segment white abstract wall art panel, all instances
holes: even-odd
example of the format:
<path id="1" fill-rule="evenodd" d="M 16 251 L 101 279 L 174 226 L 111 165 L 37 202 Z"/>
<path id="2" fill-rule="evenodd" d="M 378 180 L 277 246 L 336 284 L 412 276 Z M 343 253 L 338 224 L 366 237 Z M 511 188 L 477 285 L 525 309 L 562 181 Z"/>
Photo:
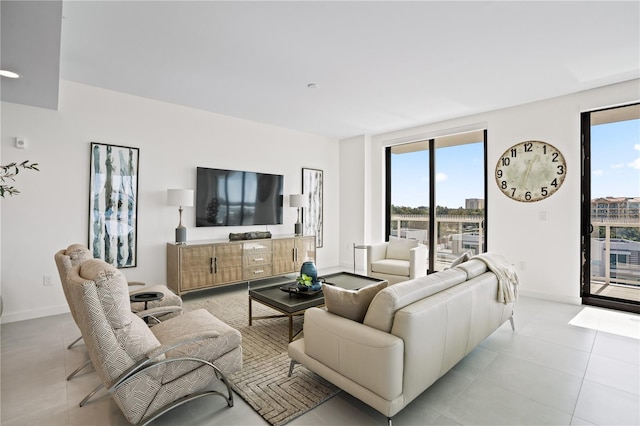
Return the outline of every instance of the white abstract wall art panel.
<path id="1" fill-rule="evenodd" d="M 308 207 L 303 209 L 303 235 L 308 236 L 314 235 L 316 238 L 316 247 L 323 247 L 323 171 L 315 169 L 302 168 L 302 177 L 303 193 L 308 199 Z"/>
<path id="2" fill-rule="evenodd" d="M 94 258 L 98 258 L 119 268 L 128 267 L 135 267 L 137 263 L 137 218 L 139 149 L 128 147 L 95 143 L 91 143 L 90 179 L 89 220 L 89 248 L 93 254 Z"/>

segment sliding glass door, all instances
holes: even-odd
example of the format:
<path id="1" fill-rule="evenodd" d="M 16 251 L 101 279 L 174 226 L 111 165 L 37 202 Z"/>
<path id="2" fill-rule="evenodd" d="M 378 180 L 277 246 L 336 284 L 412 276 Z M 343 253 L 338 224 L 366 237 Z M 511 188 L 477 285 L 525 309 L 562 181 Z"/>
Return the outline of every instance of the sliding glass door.
<path id="1" fill-rule="evenodd" d="M 430 272 L 438 271 L 448 267 L 455 258 L 467 251 L 477 254 L 486 251 L 485 224 L 486 163 L 485 152 L 486 131 L 476 131 L 387 147 L 387 235 L 417 240 L 428 246 L 428 263 Z"/>
<path id="2" fill-rule="evenodd" d="M 640 104 L 582 113 L 582 125 L 584 161 L 582 183 L 583 202 L 582 211 L 582 295 L 584 303 L 636 312 L 640 312 Z"/>

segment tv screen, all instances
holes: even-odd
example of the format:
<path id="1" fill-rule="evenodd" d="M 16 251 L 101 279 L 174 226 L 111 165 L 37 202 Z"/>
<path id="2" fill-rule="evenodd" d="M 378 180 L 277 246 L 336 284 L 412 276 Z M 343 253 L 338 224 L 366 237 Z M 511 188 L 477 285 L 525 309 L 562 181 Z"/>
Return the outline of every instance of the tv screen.
<path id="1" fill-rule="evenodd" d="M 269 225 L 283 224 L 283 176 L 280 175 L 243 171 L 205 168 L 197 167 L 196 196 L 196 227 L 227 226 Z"/>

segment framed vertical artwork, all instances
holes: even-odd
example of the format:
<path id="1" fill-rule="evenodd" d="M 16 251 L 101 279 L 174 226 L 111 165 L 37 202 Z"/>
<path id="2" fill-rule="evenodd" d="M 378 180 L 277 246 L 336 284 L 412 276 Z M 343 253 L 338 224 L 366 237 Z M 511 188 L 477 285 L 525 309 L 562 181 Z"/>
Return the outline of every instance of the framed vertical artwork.
<path id="1" fill-rule="evenodd" d="M 90 159 L 89 233 L 89 246 L 94 258 L 98 258 L 119 268 L 132 267 L 137 266 L 137 219 L 139 148 L 103 144 L 91 142 Z"/>
<path id="2" fill-rule="evenodd" d="M 323 247 L 323 170 L 304 168 L 302 170 L 302 192 L 308 199 L 308 207 L 303 210 L 303 235 L 315 235 L 316 239 L 316 247 Z"/>

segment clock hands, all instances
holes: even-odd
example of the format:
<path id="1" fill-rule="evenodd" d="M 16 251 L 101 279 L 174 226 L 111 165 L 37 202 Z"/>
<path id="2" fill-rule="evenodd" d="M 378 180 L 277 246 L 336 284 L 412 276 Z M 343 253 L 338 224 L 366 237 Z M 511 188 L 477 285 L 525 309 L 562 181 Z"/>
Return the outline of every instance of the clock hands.
<path id="1" fill-rule="evenodd" d="M 522 187 L 526 187 L 526 184 L 525 186 L 528 177 L 536 158 L 529 160 L 528 165 L 526 171 L 521 184 Z"/>

